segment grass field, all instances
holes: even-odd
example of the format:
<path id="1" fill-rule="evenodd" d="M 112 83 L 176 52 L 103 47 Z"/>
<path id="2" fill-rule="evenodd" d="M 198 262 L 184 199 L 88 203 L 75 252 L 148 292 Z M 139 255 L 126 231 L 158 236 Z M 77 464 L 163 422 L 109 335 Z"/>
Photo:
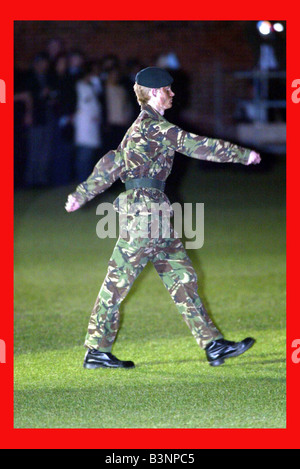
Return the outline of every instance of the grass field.
<path id="1" fill-rule="evenodd" d="M 88 208 L 69 214 L 64 209 L 65 198 L 75 186 L 40 190 L 17 190 L 15 196 L 15 303 L 14 420 L 16 428 L 285 428 L 285 183 L 284 162 L 258 169 L 229 165 L 201 165 L 190 158 L 187 172 L 183 173 L 180 192 L 185 202 L 205 202 L 205 241 L 202 249 L 188 251 L 199 278 L 199 293 L 212 317 L 227 339 L 240 340 L 250 335 L 256 338 L 256 345 L 243 356 L 229 360 L 219 368 L 209 367 L 204 353 L 198 347 L 152 265 L 148 265 L 137 280 L 123 305 L 121 326 L 113 352 L 119 358 L 132 360 L 137 364 L 134 370 L 84 370 L 82 366 L 84 354 L 83 342 L 90 313 L 102 282 L 115 239 L 100 240 L 96 235 L 96 204 L 92 202 Z M 120 187 L 114 187 L 96 199 L 97 203 L 114 200 Z"/>

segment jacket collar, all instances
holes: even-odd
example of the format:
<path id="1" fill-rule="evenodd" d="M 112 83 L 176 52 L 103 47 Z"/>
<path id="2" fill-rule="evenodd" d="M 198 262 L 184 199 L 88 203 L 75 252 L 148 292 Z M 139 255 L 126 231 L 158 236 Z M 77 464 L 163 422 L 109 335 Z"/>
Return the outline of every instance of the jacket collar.
<path id="1" fill-rule="evenodd" d="M 157 119 L 162 119 L 164 118 L 159 112 L 149 105 L 147 104 L 148 105 L 144 105 L 141 107 L 142 111 L 144 111 L 151 115 L 153 117 Z"/>

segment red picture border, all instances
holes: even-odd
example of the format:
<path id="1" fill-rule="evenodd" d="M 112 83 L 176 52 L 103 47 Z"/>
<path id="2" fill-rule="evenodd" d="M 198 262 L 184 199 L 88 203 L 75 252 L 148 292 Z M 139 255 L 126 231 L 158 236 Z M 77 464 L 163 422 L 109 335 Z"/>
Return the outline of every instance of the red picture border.
<path id="1" fill-rule="evenodd" d="M 300 77 L 299 50 L 299 22 L 295 4 L 291 2 L 280 4 L 269 1 L 259 2 L 255 0 L 250 3 L 236 2 L 218 4 L 217 8 L 209 2 L 186 2 L 178 8 L 176 4 L 155 1 L 142 3 L 135 0 L 114 6 L 100 2 L 85 5 L 52 0 L 51 4 L 42 4 L 33 1 L 24 3 L 15 1 L 9 6 L 1 6 L 0 31 L 1 50 L 0 67 L 0 78 L 5 81 L 7 90 L 6 103 L 0 105 L 2 188 L 1 192 L 2 224 L 1 234 L 2 256 L 1 306 L 0 321 L 0 339 L 4 340 L 6 345 L 6 363 L 0 363 L 0 448 L 62 448 L 66 449 L 79 448 L 97 448 L 118 449 L 178 449 L 241 448 L 246 449 L 299 448 L 299 379 L 300 363 L 294 363 L 292 356 L 294 350 L 292 346 L 294 340 L 300 339 L 299 316 L 297 300 L 297 273 L 295 272 L 299 253 L 295 223 L 297 218 L 297 179 L 300 162 L 298 145 L 300 105 L 292 102 L 292 82 Z M 287 429 L 98 429 L 13 429 L 13 422 L 13 35 L 14 21 L 27 20 L 226 20 L 264 20 L 286 20 L 287 24 L 287 341 L 286 345 L 287 359 Z"/>

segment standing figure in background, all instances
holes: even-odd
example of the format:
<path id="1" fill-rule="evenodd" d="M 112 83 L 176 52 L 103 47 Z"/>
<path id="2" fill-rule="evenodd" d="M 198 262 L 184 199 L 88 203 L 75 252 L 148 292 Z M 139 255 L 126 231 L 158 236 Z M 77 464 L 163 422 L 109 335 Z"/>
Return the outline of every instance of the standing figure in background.
<path id="1" fill-rule="evenodd" d="M 53 37 L 55 38 L 51 38 L 48 42 L 46 51 L 48 55 L 49 61 L 50 74 L 51 73 L 55 73 L 55 70 L 54 72 L 56 62 L 59 56 L 63 55 L 65 52 L 65 48 L 63 40 L 57 37 Z"/>
<path id="2" fill-rule="evenodd" d="M 93 67 L 91 63 L 87 63 L 83 73 L 83 78 L 78 81 L 76 85 L 77 102 L 74 120 L 74 129 L 75 133 L 74 137 L 75 147 L 75 170 L 76 180 L 81 181 L 85 180 L 90 173 L 95 163 L 95 159 L 99 151 L 102 144 L 102 140 L 100 132 L 101 128 L 101 106 L 92 80 L 93 74 Z"/>
<path id="3" fill-rule="evenodd" d="M 133 88 L 135 81 L 136 74 L 143 68 L 142 64 L 139 59 L 133 57 L 133 58 L 127 60 L 125 66 L 125 74 L 122 79 L 122 83 L 125 88 L 127 93 L 128 99 L 130 101 L 130 105 L 132 109 L 132 119 L 135 119 L 138 115 L 140 111 L 140 107 L 137 101 Z"/>
<path id="4" fill-rule="evenodd" d="M 79 50 L 73 50 L 68 53 L 68 73 L 75 83 L 80 79 L 82 78 L 85 64 L 85 57 L 83 53 Z"/>
<path id="5" fill-rule="evenodd" d="M 51 76 L 51 98 L 53 113 L 54 126 L 52 144 L 51 171 L 51 185 L 61 185 L 70 183 L 73 177 L 72 170 L 72 164 L 74 148 L 73 140 L 74 136 L 73 118 L 76 107 L 76 92 L 73 81 L 68 72 L 68 62 L 66 54 L 62 54 L 56 58 Z"/>
<path id="6" fill-rule="evenodd" d="M 26 89 L 26 71 L 15 69 L 14 74 L 14 186 L 15 188 L 23 186 L 24 182 L 24 172 L 27 154 L 27 149 L 28 129 L 32 124 L 32 96 Z"/>
<path id="7" fill-rule="evenodd" d="M 28 130 L 28 152 L 25 173 L 25 184 L 28 186 L 43 186 L 48 184 L 50 179 L 49 173 L 51 153 L 52 127 L 50 100 L 49 59 L 46 53 L 39 53 L 34 59 L 32 68 L 28 75 L 26 89 L 30 94 L 32 102 L 32 123 Z"/>
<path id="8" fill-rule="evenodd" d="M 116 147 L 122 139 L 133 117 L 133 110 L 130 103 L 130 99 L 126 88 L 123 84 L 121 70 L 119 66 L 115 66 L 109 70 L 108 69 L 105 85 L 104 97 L 105 105 L 105 149 L 109 148 Z"/>

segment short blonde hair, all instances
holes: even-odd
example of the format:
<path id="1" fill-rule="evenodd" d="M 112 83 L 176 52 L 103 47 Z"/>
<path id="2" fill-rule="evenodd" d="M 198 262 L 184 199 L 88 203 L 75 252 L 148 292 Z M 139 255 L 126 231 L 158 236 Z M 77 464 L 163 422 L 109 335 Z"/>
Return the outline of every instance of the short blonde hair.
<path id="1" fill-rule="evenodd" d="M 151 88 L 145 87 L 136 83 L 135 83 L 133 88 L 137 98 L 138 102 L 140 106 L 145 105 L 147 104 L 150 99 L 150 96 Z"/>

